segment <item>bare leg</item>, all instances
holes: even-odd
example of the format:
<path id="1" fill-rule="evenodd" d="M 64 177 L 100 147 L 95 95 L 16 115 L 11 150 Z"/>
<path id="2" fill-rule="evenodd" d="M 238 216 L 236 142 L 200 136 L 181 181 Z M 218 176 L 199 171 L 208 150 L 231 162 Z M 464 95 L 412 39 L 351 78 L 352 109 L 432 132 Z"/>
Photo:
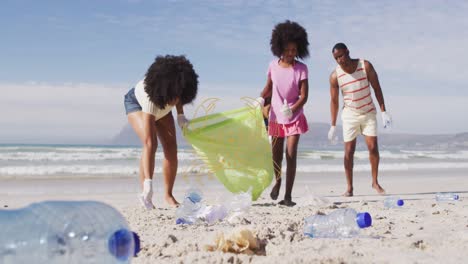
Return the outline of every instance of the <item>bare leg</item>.
<path id="1" fill-rule="evenodd" d="M 353 196 L 353 174 L 354 156 L 356 144 L 356 137 L 353 141 L 345 142 L 345 149 L 344 164 L 347 183 L 347 189 L 345 193 L 343 195 L 348 197 Z"/>
<path id="2" fill-rule="evenodd" d="M 149 210 L 154 208 L 152 201 L 152 197 L 153 193 L 152 188 L 152 182 L 148 181 L 144 184 L 145 180 L 152 180 L 154 171 L 154 167 L 155 163 L 154 158 L 157 147 L 157 133 L 155 128 L 150 130 L 154 132 L 154 140 L 150 141 L 146 141 L 144 133 L 144 120 L 143 113 L 140 111 L 128 114 L 128 120 L 133 129 L 139 138 L 143 146 L 141 159 L 139 165 L 139 177 L 142 193 L 138 195 L 139 200 L 145 208 Z M 151 122 L 152 126 L 154 124 Z"/>
<path id="3" fill-rule="evenodd" d="M 380 157 L 379 154 L 377 137 L 367 136 L 365 137 L 367 146 L 369 151 L 369 160 L 371 165 L 372 179 L 372 187 L 376 190 L 378 194 L 385 194 L 385 190 L 379 185 L 378 180 L 378 169 Z"/>
<path id="4" fill-rule="evenodd" d="M 139 177 L 141 189 L 143 189 L 143 183 L 145 178 L 144 176 L 143 169 L 144 171 L 143 164 L 143 159 L 140 159 L 139 166 Z"/>
<path id="5" fill-rule="evenodd" d="M 286 179 L 286 190 L 284 200 L 279 203 L 288 206 L 293 206 L 297 203 L 292 202 L 292 191 L 296 174 L 297 156 L 297 151 L 298 143 L 301 135 L 294 135 L 287 137 L 286 162 L 287 160 Z"/>
<path id="6" fill-rule="evenodd" d="M 172 192 L 176 177 L 178 165 L 177 149 L 177 145 L 175 127 L 174 120 L 171 112 L 165 116 L 157 121 L 156 122 L 156 127 L 158 138 L 162 145 L 164 156 L 163 165 L 164 187 L 164 196 L 167 203 L 172 206 L 178 206 L 179 204 L 173 196 Z"/>
<path id="7" fill-rule="evenodd" d="M 135 112 L 128 114 L 128 120 L 133 129 L 139 138 L 142 144 L 145 144 L 144 133 L 143 128 L 144 130 L 143 123 L 143 113 L 140 111 L 136 112 Z M 155 163 L 154 159 L 147 161 L 143 158 L 144 153 L 142 153 L 142 158 L 141 156 L 139 167 L 140 165 L 139 177 L 141 186 L 143 189 L 143 182 L 145 178 L 144 174 L 144 170 L 145 162 L 147 162 L 149 167 L 149 171 L 154 172 L 154 167 Z M 157 148 L 157 140 L 154 140 L 154 146 L 151 147 L 151 151 L 155 153 Z M 152 174 L 147 176 L 149 177 L 147 178 L 152 179 L 153 175 Z M 156 139 L 156 135 L 154 135 L 155 137 Z"/>
<path id="8" fill-rule="evenodd" d="M 284 138 L 274 137 L 272 139 L 272 148 L 273 162 L 275 177 L 276 182 L 270 194 L 270 197 L 274 200 L 276 200 L 279 194 L 280 189 L 281 185 L 281 170 L 283 155 L 284 142 Z"/>

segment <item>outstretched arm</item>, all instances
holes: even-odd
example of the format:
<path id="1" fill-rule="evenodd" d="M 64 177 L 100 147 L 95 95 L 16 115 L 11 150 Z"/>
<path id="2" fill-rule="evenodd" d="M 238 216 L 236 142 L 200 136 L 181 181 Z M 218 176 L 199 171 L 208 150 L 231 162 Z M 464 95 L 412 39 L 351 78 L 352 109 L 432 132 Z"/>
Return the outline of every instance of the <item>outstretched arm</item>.
<path id="1" fill-rule="evenodd" d="M 365 64 L 365 68 L 368 79 L 374 91 L 376 99 L 378 101 L 381 112 L 386 112 L 385 104 L 384 102 L 384 98 L 378 78 L 378 76 L 373 66 L 370 62 L 366 61 L 363 63 Z"/>
<path id="2" fill-rule="evenodd" d="M 330 81 L 330 93 L 331 99 L 330 104 L 331 122 L 331 126 L 336 126 L 336 121 L 339 108 L 339 87 L 337 78 L 336 73 L 337 72 L 333 71 L 330 76 L 329 83 Z"/>
<path id="3" fill-rule="evenodd" d="M 180 102 L 176 104 L 176 109 L 178 114 L 177 115 L 177 123 L 181 129 L 182 129 L 188 125 L 189 121 L 185 116 L 184 113 L 183 106 Z"/>
<path id="4" fill-rule="evenodd" d="M 153 115 L 143 112 L 143 139 L 142 160 L 143 174 L 145 179 L 152 179 L 154 171 L 154 164 L 155 154 L 157 146 L 157 140 L 155 124 L 155 118 Z"/>
<path id="5" fill-rule="evenodd" d="M 179 101 L 176 105 L 177 114 L 179 115 L 183 115 L 184 113 L 183 107 L 181 103 Z"/>

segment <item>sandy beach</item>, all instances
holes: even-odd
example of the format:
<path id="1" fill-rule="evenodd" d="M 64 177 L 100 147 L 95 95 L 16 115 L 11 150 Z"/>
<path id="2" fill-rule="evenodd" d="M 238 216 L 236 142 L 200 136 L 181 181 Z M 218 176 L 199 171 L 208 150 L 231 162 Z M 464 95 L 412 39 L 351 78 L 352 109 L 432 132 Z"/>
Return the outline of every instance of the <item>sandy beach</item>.
<path id="1" fill-rule="evenodd" d="M 355 173 L 355 197 L 347 198 L 340 196 L 345 187 L 344 176 L 339 173 L 303 173 L 297 175 L 293 197 L 298 206 L 290 208 L 280 206 L 269 198 L 267 189 L 251 208 L 234 223 L 222 222 L 212 225 L 175 225 L 175 209 L 167 206 L 162 201 L 160 176 L 155 179 L 155 198 L 156 210 L 146 211 L 136 201 L 137 180 L 133 178 L 100 179 L 92 178 L 58 179 L 5 179 L 0 186 L 0 205 L 4 208 L 18 208 L 33 202 L 45 200 L 97 200 L 110 204 L 119 210 L 128 221 L 130 227 L 141 236 L 142 250 L 132 263 L 442 263 L 465 263 L 468 246 L 468 202 L 465 198 L 468 192 L 468 177 L 463 170 L 422 170 L 417 173 L 411 172 L 381 172 L 381 183 L 389 195 L 398 195 L 406 201 L 402 209 L 385 209 L 382 200 L 386 197 L 375 194 L 370 185 L 370 176 L 365 172 Z M 312 239 L 303 235 L 304 218 L 315 213 L 328 213 L 338 208 L 353 208 L 360 212 L 366 211 L 372 215 L 372 227 L 362 230 L 358 237 L 346 239 Z M 214 244 L 214 237 L 221 232 L 226 234 L 240 227 L 250 229 L 256 236 L 261 248 L 253 255 L 205 251 L 205 245 Z M 205 176 L 178 178 L 175 189 L 175 197 L 181 200 L 186 189 L 191 185 L 203 189 L 205 204 L 216 204 L 226 191 L 215 179 Z M 461 201 L 437 203 L 434 198 L 437 191 L 451 191 L 461 195 Z"/>

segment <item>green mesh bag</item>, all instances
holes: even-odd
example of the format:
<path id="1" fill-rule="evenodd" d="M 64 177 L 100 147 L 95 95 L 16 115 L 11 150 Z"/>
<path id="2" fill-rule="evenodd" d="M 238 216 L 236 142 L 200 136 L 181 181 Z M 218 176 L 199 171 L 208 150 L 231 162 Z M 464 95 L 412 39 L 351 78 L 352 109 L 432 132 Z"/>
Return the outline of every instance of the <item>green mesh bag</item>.
<path id="1" fill-rule="evenodd" d="M 247 107 L 199 117 L 191 120 L 187 129 L 184 129 L 184 135 L 187 140 L 201 157 L 208 168 L 227 189 L 233 193 L 246 192 L 251 188 L 252 194 L 252 200 L 256 200 L 261 194 L 271 183 L 273 176 L 272 153 L 265 126 L 261 109 L 251 105 Z"/>

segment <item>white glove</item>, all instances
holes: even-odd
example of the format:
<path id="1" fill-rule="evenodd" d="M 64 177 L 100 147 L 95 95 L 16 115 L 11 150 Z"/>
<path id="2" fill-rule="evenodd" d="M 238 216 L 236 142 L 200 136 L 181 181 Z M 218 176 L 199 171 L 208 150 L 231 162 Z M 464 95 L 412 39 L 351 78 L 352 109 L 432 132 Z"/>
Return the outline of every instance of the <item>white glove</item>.
<path id="1" fill-rule="evenodd" d="M 328 133 L 328 139 L 330 143 L 330 144 L 334 145 L 338 144 L 338 136 L 336 136 L 336 126 L 331 126 Z"/>
<path id="2" fill-rule="evenodd" d="M 391 115 L 386 112 L 382 112 L 381 115 L 382 113 L 382 119 L 383 127 L 386 128 L 390 128 L 392 125 L 392 119 Z"/>
<path id="3" fill-rule="evenodd" d="M 264 106 L 264 103 L 265 101 L 263 97 L 260 97 L 256 98 L 252 105 L 253 105 L 253 108 L 262 107 Z"/>
<path id="4" fill-rule="evenodd" d="M 177 122 L 180 128 L 182 129 L 188 125 L 189 121 L 185 116 L 184 114 L 178 114 L 177 118 Z"/>
<path id="5" fill-rule="evenodd" d="M 291 109 L 288 104 L 286 99 L 284 99 L 284 103 L 281 109 L 281 113 L 286 117 L 288 118 L 288 119 L 292 117 L 293 114 Z"/>
<path id="6" fill-rule="evenodd" d="M 328 133 L 328 139 L 329 141 L 333 141 L 335 139 L 336 135 L 336 126 L 331 126 Z"/>

